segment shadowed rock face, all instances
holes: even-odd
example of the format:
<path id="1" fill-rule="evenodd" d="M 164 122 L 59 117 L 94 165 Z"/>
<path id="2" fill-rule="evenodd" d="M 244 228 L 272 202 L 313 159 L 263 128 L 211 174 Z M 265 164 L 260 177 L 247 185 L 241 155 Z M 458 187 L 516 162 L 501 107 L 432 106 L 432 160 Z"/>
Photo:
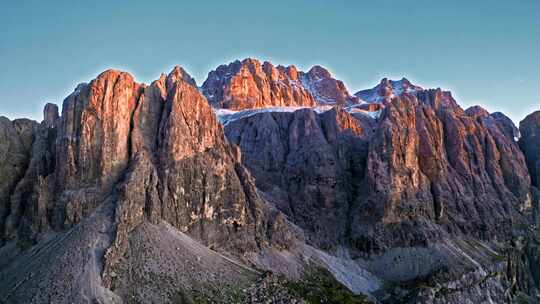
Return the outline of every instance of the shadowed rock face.
<path id="1" fill-rule="evenodd" d="M 515 141 L 516 141 L 520 138 L 520 134 L 519 130 L 512 121 L 509 117 L 500 112 L 495 112 L 489 115 L 496 121 L 499 126 L 499 127 L 504 134 L 508 137 Z"/>
<path id="2" fill-rule="evenodd" d="M 309 109 L 288 113 L 262 113 L 229 123 L 226 127 L 226 133 L 229 141 L 239 146 L 243 153 L 243 163 L 250 169 L 256 180 L 257 187 L 264 192 L 266 198 L 274 203 L 297 224 L 308 232 L 308 238 L 311 243 L 322 248 L 332 248 L 341 243 L 347 230 L 349 211 L 356 192 L 355 187 L 359 182 L 364 169 L 367 152 L 367 141 L 371 132 L 371 128 L 366 128 L 346 112 L 334 109 L 319 115 Z"/>
<path id="3" fill-rule="evenodd" d="M 428 90 L 411 94 L 405 93 L 388 103 L 377 123 L 355 119 L 345 112 L 332 110 L 319 115 L 309 110 L 302 110 L 291 113 L 263 113 L 231 122 L 226 127 L 226 133 L 230 141 L 238 145 L 243 153 L 243 162 L 255 176 L 257 186 L 300 226 L 313 233 L 310 242 L 327 249 L 348 242 L 360 252 L 383 252 L 388 248 L 403 246 L 423 246 L 437 241 L 443 235 L 469 235 L 486 240 L 509 237 L 513 224 L 525 221 L 525 213 L 531 210 L 530 182 L 523 155 L 511 134 L 512 126 L 502 118 L 495 118 L 479 106 L 463 111 L 449 93 L 438 90 Z"/>
<path id="4" fill-rule="evenodd" d="M 531 223 L 534 197 L 524 155 L 516 142 L 517 131 L 512 122 L 501 113 L 490 114 L 480 106 L 462 110 L 448 91 L 416 90 L 395 95 L 382 109 L 381 116 L 375 120 L 359 113 L 352 116 L 336 109 L 319 115 L 308 109 L 287 113 L 270 111 L 229 121 L 225 127 L 227 138 L 242 149 L 242 161 L 255 177 L 257 186 L 267 198 L 304 230 L 310 244 L 331 251 L 347 248 L 354 257 L 370 259 L 372 271 L 390 280 L 419 280 L 424 277 L 432 284 L 442 284 L 451 290 L 458 286 L 463 286 L 446 295 L 431 295 L 412 292 L 406 298 L 423 303 L 458 303 L 464 299 L 485 299 L 487 295 L 474 291 L 473 286 L 484 284 L 493 298 L 501 300 L 508 281 L 517 280 L 520 289 L 530 294 L 535 292 L 533 274 L 537 264 L 534 255 L 538 247 L 533 240 L 525 247 L 515 240 L 516 235 L 529 235 L 525 228 Z M 502 243 L 511 244 L 508 259 L 509 274 L 496 280 L 483 274 L 482 266 L 497 271 L 490 252 L 486 257 L 486 244 L 498 251 Z M 531 140 L 525 133 L 522 122 L 522 141 Z M 388 304 L 403 298 L 391 296 Z"/>
<path id="5" fill-rule="evenodd" d="M 353 244 L 363 250 L 379 250 L 388 246 L 402 246 L 429 243 L 439 237 L 439 230 L 455 234 L 468 234 L 481 239 L 503 238 L 509 235 L 513 224 L 525 221 L 521 213 L 531 210 L 530 182 L 523 156 L 514 140 L 506 135 L 500 125 L 486 112 L 476 116 L 475 111 L 464 112 L 455 102 L 449 93 L 438 90 L 429 90 L 413 95 L 405 95 L 389 104 L 384 110 L 377 131 L 370 141 L 364 193 L 359 199 L 352 230 Z"/>
<path id="6" fill-rule="evenodd" d="M 519 129 L 520 129 L 521 136 L 519 143 L 525 155 L 531 177 L 532 183 L 536 188 L 540 188 L 540 111 L 537 111 L 527 116 L 522 122 L 521 120 Z"/>

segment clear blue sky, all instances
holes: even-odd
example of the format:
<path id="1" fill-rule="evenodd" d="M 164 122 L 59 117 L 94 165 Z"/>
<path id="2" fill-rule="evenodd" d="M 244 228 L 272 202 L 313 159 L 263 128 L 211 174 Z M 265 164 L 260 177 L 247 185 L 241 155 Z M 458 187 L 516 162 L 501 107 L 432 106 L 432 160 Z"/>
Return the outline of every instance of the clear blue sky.
<path id="1" fill-rule="evenodd" d="M 304 70 L 315 64 L 323 65 L 345 82 L 351 92 L 374 86 L 382 77 L 399 78 L 403 76 L 424 87 L 440 87 L 451 90 L 464 107 L 475 104 L 483 105 L 491 111 L 503 111 L 518 121 L 534 109 L 540 109 L 540 0 L 489 1 L 485 0 L 426 1 L 338 1 L 299 0 L 247 1 L 60 1 L 32 1 L 19 0 L 3 2 L 0 13 L 0 114 L 13 118 L 22 116 L 40 119 L 43 104 L 50 101 L 60 104 L 79 82 L 88 81 L 107 68 L 129 70 L 140 82 L 149 82 L 179 63 L 201 84 L 209 71 L 220 64 L 250 56 L 280 64 L 294 64 Z"/>

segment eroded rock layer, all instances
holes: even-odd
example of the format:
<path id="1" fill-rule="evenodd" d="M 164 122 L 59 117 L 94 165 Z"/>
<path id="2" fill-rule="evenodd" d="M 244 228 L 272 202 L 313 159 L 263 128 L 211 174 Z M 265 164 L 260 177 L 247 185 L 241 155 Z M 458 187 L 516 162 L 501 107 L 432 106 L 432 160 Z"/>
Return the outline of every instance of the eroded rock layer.
<path id="1" fill-rule="evenodd" d="M 301 85 L 296 68 L 292 66 L 286 68 L 281 66 L 276 67 L 267 61 L 262 64 L 257 60 L 253 59 L 245 59 L 243 62 L 236 61 L 228 65 L 223 65 L 219 67 L 214 71 L 210 72 L 208 78 L 202 86 L 203 91 L 208 100 L 213 106 L 221 108 L 226 108 L 235 110 L 249 108 L 259 108 L 273 106 L 311 106 L 315 105 L 315 101 L 312 95 L 305 89 Z"/>
<path id="2" fill-rule="evenodd" d="M 462 110 L 448 92 L 430 90 L 412 94 L 404 94 L 388 104 L 376 124 L 354 119 L 347 113 L 333 110 L 319 115 L 309 109 L 290 113 L 264 113 L 227 123 L 226 132 L 230 141 L 239 145 L 243 153 L 243 161 L 255 176 L 259 188 L 274 198 L 285 213 L 306 217 L 304 227 L 309 224 L 322 243 L 326 235 L 342 235 L 347 231 L 353 246 L 361 251 L 375 252 L 388 247 L 421 245 L 434 241 L 443 233 L 472 235 L 481 239 L 504 238 L 516 223 L 522 222 L 526 213 L 532 210 L 530 182 L 524 157 L 515 141 L 507 121 L 495 118 L 481 108 Z M 313 221 L 313 212 L 320 212 L 331 219 Z M 342 228 L 330 224 L 339 218 Z"/>

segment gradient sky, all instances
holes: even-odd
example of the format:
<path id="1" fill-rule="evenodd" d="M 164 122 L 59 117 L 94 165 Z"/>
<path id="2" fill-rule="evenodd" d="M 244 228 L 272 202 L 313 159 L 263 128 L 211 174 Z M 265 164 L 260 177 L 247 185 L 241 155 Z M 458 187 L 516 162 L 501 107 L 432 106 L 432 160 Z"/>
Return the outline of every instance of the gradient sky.
<path id="1" fill-rule="evenodd" d="M 540 107 L 540 0 L 413 1 L 321 1 L 317 0 L 229 1 L 41 1 L 16 0 L 3 2 L 0 13 L 0 114 L 11 118 L 26 117 L 41 120 L 42 107 L 45 102 L 61 103 L 79 82 L 88 82 L 105 69 L 114 68 L 129 71 L 138 81 L 147 83 L 180 64 L 202 84 L 208 72 L 220 64 L 249 56 L 271 61 L 275 64 L 294 64 L 305 71 L 313 64 L 324 65 L 353 92 L 376 85 L 382 77 L 397 78 L 406 77 L 414 83 L 426 87 L 439 87 L 450 90 L 463 107 L 479 103 L 490 111 L 503 111 L 516 121 Z"/>

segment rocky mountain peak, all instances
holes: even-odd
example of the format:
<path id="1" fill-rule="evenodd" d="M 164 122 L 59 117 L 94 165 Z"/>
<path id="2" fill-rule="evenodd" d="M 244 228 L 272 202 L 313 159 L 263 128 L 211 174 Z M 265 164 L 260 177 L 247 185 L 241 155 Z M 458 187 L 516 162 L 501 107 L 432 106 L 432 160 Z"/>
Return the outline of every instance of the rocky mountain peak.
<path id="1" fill-rule="evenodd" d="M 393 98 L 401 95 L 405 93 L 410 94 L 414 94 L 424 89 L 413 84 L 407 79 L 404 77 L 399 80 L 391 80 L 387 78 L 383 78 L 378 85 L 371 89 L 363 90 L 354 94 L 361 100 L 370 103 L 379 103 L 386 104 L 390 102 Z"/>
<path id="2" fill-rule="evenodd" d="M 507 137 L 512 139 L 515 141 L 519 140 L 520 136 L 520 132 L 519 130 L 511 119 L 507 116 L 501 112 L 495 112 L 490 114 L 490 115 L 497 123 L 501 129 L 501 131 L 503 131 Z"/>
<path id="3" fill-rule="evenodd" d="M 167 76 L 166 80 L 167 86 L 168 87 L 172 87 L 173 84 L 179 80 L 181 80 L 185 81 L 191 85 L 196 87 L 196 83 L 194 79 L 181 67 L 177 65 L 172 70 Z"/>
<path id="4" fill-rule="evenodd" d="M 219 66 L 216 70 L 209 73 L 207 80 L 203 83 L 202 90 L 209 101 L 214 107 L 237 110 L 257 108 L 291 106 L 310 107 L 316 105 L 350 105 L 358 102 L 358 98 L 349 94 L 343 82 L 333 78 L 329 71 L 320 66 L 314 66 L 307 73 L 300 71 L 294 66 L 275 66 L 267 61 L 261 64 L 257 59 L 249 58 L 240 61 L 236 61 L 226 65 Z"/>
<path id="5" fill-rule="evenodd" d="M 519 129 L 522 137 L 519 139 L 519 143 L 525 155 L 532 183 L 536 188 L 540 189 L 540 111 L 536 111 L 528 115 L 519 125 Z"/>
<path id="6" fill-rule="evenodd" d="M 332 77 L 331 73 L 326 69 L 318 65 L 311 68 L 307 73 L 301 72 L 300 76 L 303 86 L 312 94 L 319 105 L 350 105 L 358 103 L 358 98 L 350 95 L 343 82 Z"/>
<path id="7" fill-rule="evenodd" d="M 315 106 L 315 101 L 313 97 L 298 81 L 298 73 L 295 67 L 275 67 L 272 63 L 268 62 L 262 63 L 254 58 L 248 58 L 241 61 L 236 61 L 224 66 L 220 66 L 215 70 L 210 72 L 207 79 L 203 84 L 201 88 L 203 93 L 213 107 L 235 110 L 254 108 L 262 108 L 276 106 Z"/>
<path id="8" fill-rule="evenodd" d="M 45 124 L 49 127 L 53 127 L 58 119 L 59 117 L 59 110 L 57 104 L 48 103 L 44 106 L 43 115 L 43 120 Z"/>
<path id="9" fill-rule="evenodd" d="M 298 80 L 298 73 L 299 73 L 296 67 L 297 66 L 292 65 L 285 67 L 285 71 L 289 77 L 293 80 Z"/>
<path id="10" fill-rule="evenodd" d="M 482 107 L 477 105 L 467 108 L 465 111 L 466 114 L 474 118 L 483 117 L 489 117 L 490 115 L 488 111 Z"/>
<path id="11" fill-rule="evenodd" d="M 329 78 L 333 77 L 332 76 L 328 70 L 323 67 L 319 65 L 314 65 L 307 73 L 314 79 Z"/>

